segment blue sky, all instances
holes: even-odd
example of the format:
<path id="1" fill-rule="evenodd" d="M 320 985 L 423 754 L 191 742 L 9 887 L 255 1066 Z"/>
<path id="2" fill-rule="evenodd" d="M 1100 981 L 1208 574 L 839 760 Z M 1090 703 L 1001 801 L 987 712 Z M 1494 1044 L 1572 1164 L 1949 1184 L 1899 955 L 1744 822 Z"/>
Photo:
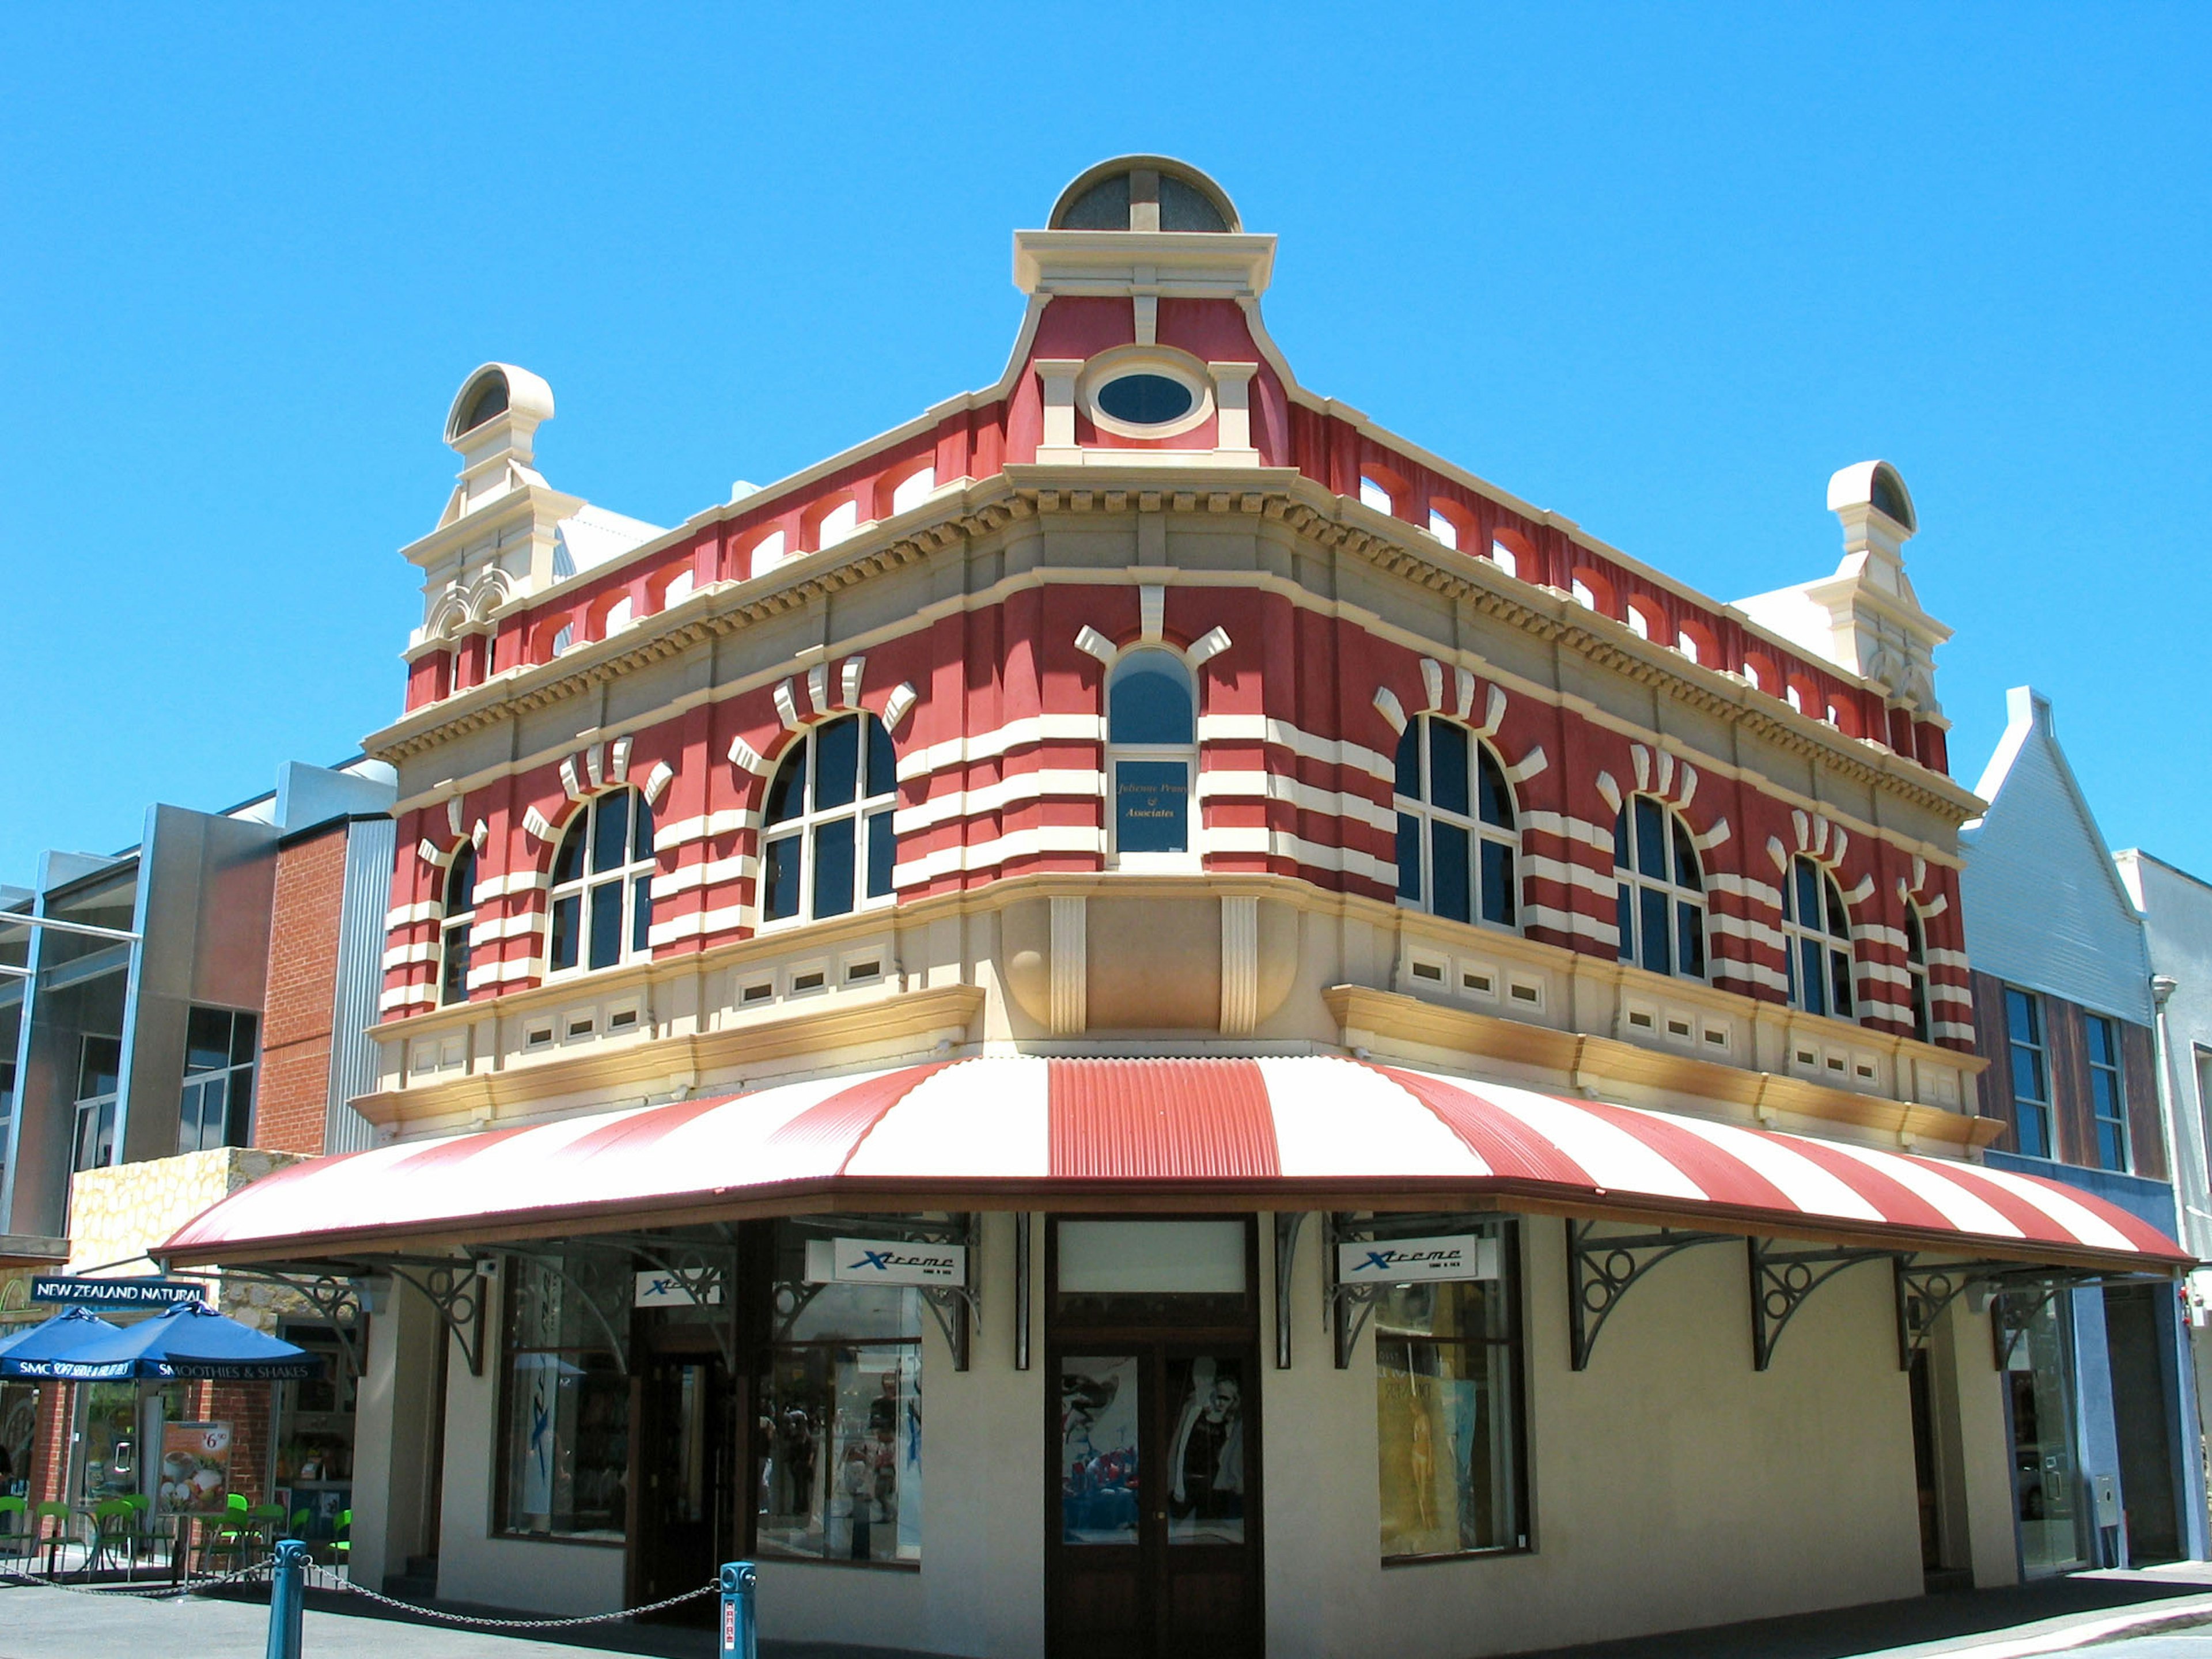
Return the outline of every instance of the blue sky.
<path id="1" fill-rule="evenodd" d="M 672 525 L 746 478 L 766 483 L 1000 373 L 1018 318 L 1009 242 L 1090 161 L 1129 149 L 1179 154 L 1220 179 L 1252 227 L 1281 235 L 1268 322 L 1303 380 L 1722 599 L 1826 573 L 1840 550 L 1822 491 L 1836 466 L 1879 454 L 1900 467 L 1925 526 L 1907 553 L 1923 602 L 1959 632 L 1940 660 L 1956 773 L 1971 784 L 1999 735 L 2008 684 L 2043 688 L 2106 833 L 2210 875 L 2203 505 L 2212 477 L 2212 15 L 2200 7 L 1205 9 L 9 9 L 0 15 L 0 665 L 16 783 L 0 800 L 0 882 L 27 880 L 43 847 L 111 850 L 135 841 L 149 800 L 221 807 L 268 788 L 282 759 L 337 760 L 399 707 L 402 645 L 421 605 L 398 549 L 432 526 L 456 464 L 438 428 L 460 379 L 488 357 L 520 362 L 551 381 L 561 410 L 538 450 L 551 481 L 617 510 Z"/>

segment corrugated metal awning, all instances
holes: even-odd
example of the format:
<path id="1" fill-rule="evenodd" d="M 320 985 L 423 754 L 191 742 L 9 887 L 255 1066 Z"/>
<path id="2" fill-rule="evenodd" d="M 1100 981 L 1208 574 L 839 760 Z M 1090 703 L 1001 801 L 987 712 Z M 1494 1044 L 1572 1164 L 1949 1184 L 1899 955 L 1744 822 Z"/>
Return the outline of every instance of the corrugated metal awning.
<path id="1" fill-rule="evenodd" d="M 2174 1241 L 2116 1206 L 2057 1182 L 1990 1168 L 1342 1059 L 1054 1059 L 1006 1056 L 941 1062 L 769 1087 L 751 1092 L 388 1146 L 290 1166 L 230 1195 L 179 1231 L 159 1253 L 179 1262 L 245 1261 L 565 1234 L 817 1209 L 1036 1207 L 1486 1208 L 1644 1219 L 1715 1231 L 1857 1243 L 2106 1269 L 2162 1270 L 2191 1259 Z"/>

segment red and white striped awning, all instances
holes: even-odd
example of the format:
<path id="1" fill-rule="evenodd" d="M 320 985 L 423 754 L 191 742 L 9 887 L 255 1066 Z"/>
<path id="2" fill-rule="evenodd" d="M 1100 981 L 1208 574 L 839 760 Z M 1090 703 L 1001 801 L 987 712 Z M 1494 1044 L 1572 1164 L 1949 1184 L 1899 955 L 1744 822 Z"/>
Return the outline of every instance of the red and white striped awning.
<path id="1" fill-rule="evenodd" d="M 1637 1218 L 1780 1237 L 1879 1240 L 1905 1247 L 2075 1265 L 2160 1269 L 2191 1258 L 2158 1230 L 2083 1191 L 2008 1171 L 1342 1059 L 1061 1059 L 992 1057 L 928 1064 L 380 1148 L 292 1165 L 230 1195 L 177 1232 L 161 1252 L 180 1261 L 267 1260 L 436 1242 L 453 1243 L 812 1210 L 1206 1205 L 1258 1208 L 1494 1207 Z"/>

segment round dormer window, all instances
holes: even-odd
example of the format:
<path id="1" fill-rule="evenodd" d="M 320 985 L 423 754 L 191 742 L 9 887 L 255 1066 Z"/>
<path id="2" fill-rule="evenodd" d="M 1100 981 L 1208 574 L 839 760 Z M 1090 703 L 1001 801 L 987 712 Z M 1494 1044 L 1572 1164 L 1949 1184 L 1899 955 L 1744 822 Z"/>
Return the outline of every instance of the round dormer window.
<path id="1" fill-rule="evenodd" d="M 1169 438 L 1194 429 L 1212 415 L 1213 404 L 1210 378 L 1202 364 L 1163 347 L 1119 348 L 1091 360 L 1080 379 L 1080 397 L 1091 419 L 1102 430 L 1122 436 L 1144 439 Z"/>
<path id="2" fill-rule="evenodd" d="M 1179 380 L 1159 374 L 1139 372 L 1121 375 L 1101 385 L 1096 396 L 1099 408 L 1109 416 L 1133 426 L 1157 426 L 1169 424 L 1188 415 L 1197 400 L 1191 389 Z"/>

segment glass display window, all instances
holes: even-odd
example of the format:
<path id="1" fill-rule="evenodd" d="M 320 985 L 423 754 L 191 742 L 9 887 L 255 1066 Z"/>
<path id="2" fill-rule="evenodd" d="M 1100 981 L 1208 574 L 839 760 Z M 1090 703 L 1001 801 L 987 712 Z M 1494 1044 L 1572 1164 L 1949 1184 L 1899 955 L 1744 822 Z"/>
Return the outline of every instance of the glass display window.
<path id="1" fill-rule="evenodd" d="M 1384 1291 L 1374 1311 L 1382 1556 L 1388 1561 L 1527 1548 L 1521 1343 L 1513 1249 L 1508 1244 L 1496 1279 L 1402 1284 Z"/>
<path id="2" fill-rule="evenodd" d="M 629 1385 L 613 1339 L 628 1320 L 631 1273 L 626 1256 L 617 1261 L 572 1249 L 508 1260 L 504 1297 L 502 1432 L 499 1514 L 501 1530 L 510 1534 L 619 1544 L 626 1538 L 629 1507 Z"/>
<path id="3" fill-rule="evenodd" d="M 357 1381 L 337 1333 L 327 1326 L 287 1324 L 279 1334 L 324 1360 L 319 1377 L 273 1385 L 279 1390 L 275 1455 L 276 1501 L 283 1506 L 297 1535 L 318 1540 L 335 1536 L 337 1516 L 351 1507 Z M 356 1334 L 356 1342 L 366 1342 L 366 1328 Z"/>
<path id="4" fill-rule="evenodd" d="M 922 1451 L 921 1292 L 914 1287 L 807 1281 L 803 1231 L 782 1226 L 778 1231 L 766 1369 L 757 1382 L 757 1549 L 761 1553 L 836 1562 L 918 1565 L 922 1547 Z"/>

